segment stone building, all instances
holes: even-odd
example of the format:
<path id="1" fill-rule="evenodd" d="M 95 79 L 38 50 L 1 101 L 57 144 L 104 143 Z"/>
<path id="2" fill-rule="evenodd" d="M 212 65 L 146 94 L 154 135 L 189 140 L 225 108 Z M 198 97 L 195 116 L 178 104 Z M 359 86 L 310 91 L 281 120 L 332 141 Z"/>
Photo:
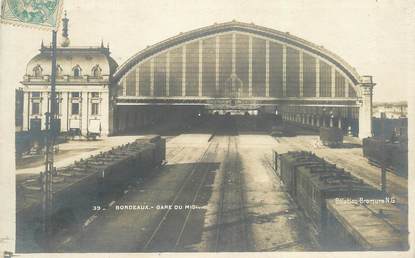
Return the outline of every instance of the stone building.
<path id="1" fill-rule="evenodd" d="M 61 132 L 70 132 L 83 135 L 90 133 L 98 133 L 105 137 L 109 134 L 111 78 L 117 67 L 117 63 L 110 55 L 109 47 L 104 47 L 103 43 L 99 46 L 78 47 L 70 45 L 68 34 L 68 19 L 65 14 L 63 21 L 63 39 L 60 47 L 57 47 L 57 68 L 56 89 L 58 101 L 57 110 L 57 124 Z M 27 65 L 25 74 L 22 82 L 23 86 L 23 130 L 44 130 L 49 103 L 51 72 L 51 47 L 44 46 L 43 41 L 39 53 L 31 59 Z"/>
<path id="2" fill-rule="evenodd" d="M 386 117 L 392 119 L 402 118 L 406 118 L 408 113 L 408 106 L 406 102 L 396 102 L 394 103 L 375 103 L 373 106 L 373 116 L 377 118 L 381 118 L 381 113 L 385 113 Z"/>

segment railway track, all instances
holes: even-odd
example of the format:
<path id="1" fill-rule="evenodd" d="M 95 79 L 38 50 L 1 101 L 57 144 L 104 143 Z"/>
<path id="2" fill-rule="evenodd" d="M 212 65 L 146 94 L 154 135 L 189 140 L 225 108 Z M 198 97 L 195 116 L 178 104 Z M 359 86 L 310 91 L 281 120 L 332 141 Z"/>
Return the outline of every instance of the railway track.
<path id="1" fill-rule="evenodd" d="M 177 251 L 186 250 L 186 245 L 189 245 L 188 234 L 184 233 L 188 231 L 192 213 L 195 212 L 191 209 L 174 209 L 175 206 L 184 207 L 186 204 L 190 206 L 195 205 L 200 194 L 209 172 L 215 169 L 213 161 L 219 145 L 217 141 L 210 141 L 206 149 L 198 160 L 194 164 L 192 168 L 176 192 L 172 200 L 167 206 L 174 208 L 172 209 L 166 209 L 158 223 L 155 227 L 150 236 L 140 250 L 144 252 L 159 251 Z M 186 240 L 184 237 L 186 234 Z"/>
<path id="2" fill-rule="evenodd" d="M 257 232 L 266 230 L 276 232 L 273 222 L 264 227 L 263 217 L 273 212 L 269 210 L 255 209 L 255 204 L 251 200 L 252 192 L 245 193 L 248 184 L 250 189 L 255 185 L 245 181 L 252 176 L 251 170 L 256 169 L 256 165 L 270 167 L 269 155 L 261 162 L 242 167 L 242 162 L 253 162 L 249 153 L 243 155 L 247 148 L 245 140 L 221 132 L 208 142 L 206 135 L 195 138 L 197 142 L 203 141 L 203 145 L 196 146 L 187 136 L 182 139 L 184 143 L 178 141 L 171 145 L 168 154 L 170 164 L 160 169 L 160 173 L 151 173 L 150 179 L 130 188 L 121 198 L 111 202 L 113 208 L 106 211 L 96 218 L 80 236 L 70 236 L 60 251 L 79 250 L 83 252 L 95 252 L 100 249 L 110 252 L 203 252 L 262 251 L 293 249 L 297 244 L 300 251 L 303 243 L 295 237 L 286 241 L 269 240 L 258 236 Z M 133 212 L 129 211 L 115 211 L 115 205 L 148 204 L 152 209 Z M 203 208 L 183 210 L 156 209 L 156 205 L 195 205 Z M 285 233 L 290 226 L 281 221 L 276 221 Z M 250 236 L 254 231 L 256 236 Z M 262 186 L 255 186 L 263 190 Z"/>
<path id="3" fill-rule="evenodd" d="M 213 248 L 213 251 L 217 252 L 236 251 L 250 251 L 250 242 L 248 237 L 249 232 L 246 212 L 244 206 L 245 202 L 244 198 L 243 181 L 241 163 L 238 154 L 238 147 L 237 138 L 228 136 L 228 144 L 220 190 L 221 190 L 218 210 L 216 235 Z"/>
<path id="4" fill-rule="evenodd" d="M 173 148 L 166 151 L 166 157 L 167 161 L 168 161 L 173 158 L 177 156 L 184 150 L 184 147 L 180 147 L 177 149 L 178 148 Z"/>
<path id="5" fill-rule="evenodd" d="M 183 242 L 184 234 L 188 228 L 190 218 L 193 210 L 189 209 L 186 214 L 186 216 L 175 244 L 174 250 L 177 251 L 182 247 L 184 243 Z M 208 173 L 203 173 L 203 175 L 195 194 L 192 200 L 191 205 L 195 205 L 197 199 L 206 180 Z M 215 142 L 215 149 L 214 153 L 217 153 L 217 151 L 219 144 Z"/>

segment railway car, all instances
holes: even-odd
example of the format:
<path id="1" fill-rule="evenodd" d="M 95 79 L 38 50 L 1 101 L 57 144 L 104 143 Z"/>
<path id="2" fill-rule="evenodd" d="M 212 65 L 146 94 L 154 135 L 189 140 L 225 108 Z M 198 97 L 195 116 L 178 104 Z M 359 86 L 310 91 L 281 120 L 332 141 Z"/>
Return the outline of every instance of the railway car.
<path id="1" fill-rule="evenodd" d="M 325 164 L 324 160 L 318 157 L 310 152 L 289 152 L 284 154 L 278 155 L 277 162 L 279 164 L 277 167 L 277 173 L 279 173 L 280 177 L 286 188 L 288 192 L 292 195 L 295 193 L 296 185 L 296 168 L 302 165 Z"/>
<path id="2" fill-rule="evenodd" d="M 280 160 L 280 156 L 277 151 L 273 150 L 272 153 L 272 166 L 274 170 L 277 174 L 280 178 L 281 177 Z"/>
<path id="3" fill-rule="evenodd" d="M 327 214 L 326 201 L 330 199 L 342 197 L 345 198 L 382 198 L 383 194 L 378 190 L 360 180 L 341 169 L 335 167 L 321 166 L 316 167 L 310 166 L 298 166 L 296 175 L 297 185 L 294 198 L 312 223 L 313 233 L 318 237 L 319 241 L 324 243 L 326 239 L 325 235 L 327 218 Z"/>
<path id="4" fill-rule="evenodd" d="M 401 138 L 397 141 L 386 140 L 384 143 L 382 139 L 374 137 L 370 137 L 363 139 L 363 154 L 369 161 L 378 166 L 382 166 L 382 160 L 384 160 L 385 166 L 395 173 L 401 176 L 408 177 L 408 142 L 405 138 Z"/>
<path id="5" fill-rule="evenodd" d="M 333 237 L 332 226 L 330 219 L 333 217 L 327 207 L 327 203 L 337 198 L 351 199 L 358 200 L 362 199 L 383 200 L 387 199 L 384 193 L 373 187 L 367 184 L 362 180 L 355 177 L 349 173 L 324 160 L 309 152 L 291 152 L 283 154 L 277 155 L 275 167 L 288 191 L 310 222 L 310 230 L 314 239 L 320 243 L 324 248 L 329 246 Z M 343 227 L 355 227 L 355 225 L 340 225 Z M 350 245 L 345 242 L 345 246 L 354 249 Z M 345 228 L 340 232 L 345 232 Z"/>
<path id="6" fill-rule="evenodd" d="M 165 159 L 165 140 L 159 136 L 156 136 L 149 139 L 140 139 L 126 145 L 110 151 L 107 155 L 118 158 L 119 160 L 113 163 L 105 169 L 105 181 L 108 185 L 107 189 L 121 189 L 122 185 L 129 182 L 131 178 L 146 177 L 152 169 L 161 165 Z"/>
<path id="7" fill-rule="evenodd" d="M 154 166 L 158 166 L 162 164 L 166 159 L 166 139 L 161 137 L 162 136 L 158 136 L 151 138 L 150 142 L 155 144 L 154 153 L 154 157 L 153 164 Z"/>
<path id="8" fill-rule="evenodd" d="M 326 231 L 327 237 L 326 249 L 331 250 L 335 250 L 348 251 L 352 250 L 375 251 L 405 251 L 409 249 L 408 240 L 408 219 L 406 214 L 401 212 L 396 206 L 389 202 L 371 202 L 359 204 L 332 199 L 327 201 L 328 214 Z"/>
<path id="9" fill-rule="evenodd" d="M 157 136 L 138 140 L 134 142 L 117 147 L 110 150 L 90 157 L 86 159 L 82 159 L 66 167 L 60 168 L 53 173 L 53 209 L 50 213 L 53 221 L 60 225 L 54 225 L 56 229 L 65 227 L 60 220 L 56 220 L 62 212 L 72 214 L 70 217 L 80 221 L 84 215 L 92 210 L 92 207 L 104 207 L 108 200 L 121 192 L 126 188 L 122 186 L 136 177 L 143 177 L 149 173 L 153 168 L 162 164 L 165 158 L 165 141 L 161 137 Z M 35 224 L 39 225 L 41 216 L 42 199 L 41 186 L 41 177 L 40 177 L 17 183 L 17 221 L 19 225 L 23 223 Z"/>
<path id="10" fill-rule="evenodd" d="M 147 175 L 150 170 L 162 162 L 154 156 L 160 156 L 157 152 L 156 144 L 145 141 L 138 141 L 132 143 L 113 148 L 110 151 L 93 156 L 85 160 L 81 160 L 70 166 L 63 169 L 59 169 L 56 173 L 57 177 L 63 178 L 60 183 L 54 183 L 54 188 L 58 189 L 62 188 L 62 199 L 66 199 L 67 191 L 82 193 L 84 200 L 90 200 L 91 204 L 101 204 L 105 202 L 108 196 L 122 192 L 125 184 L 129 183 L 135 177 L 143 177 Z M 67 183 L 74 181 L 70 189 L 67 189 Z M 70 206 L 76 206 L 76 203 L 71 202 Z M 64 200 L 62 203 L 66 203 Z"/>
<path id="11" fill-rule="evenodd" d="M 320 130 L 320 141 L 321 141 L 323 145 L 330 147 L 335 147 L 340 146 L 343 142 L 343 133 L 342 129 L 338 128 L 330 127 L 321 127 Z"/>

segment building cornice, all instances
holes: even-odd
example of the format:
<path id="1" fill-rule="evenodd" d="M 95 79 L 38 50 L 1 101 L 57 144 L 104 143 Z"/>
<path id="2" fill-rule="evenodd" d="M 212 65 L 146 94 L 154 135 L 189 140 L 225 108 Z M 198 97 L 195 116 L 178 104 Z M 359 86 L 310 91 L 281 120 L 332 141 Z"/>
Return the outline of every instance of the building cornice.
<path id="1" fill-rule="evenodd" d="M 72 53 L 95 54 L 99 53 L 101 54 L 110 55 L 110 53 L 109 48 L 105 47 L 90 46 L 80 47 L 75 46 L 73 47 L 60 47 L 56 48 L 57 54 L 64 53 Z M 42 53 L 51 54 L 51 50 L 52 51 L 50 47 L 46 47 L 42 46 L 39 50 Z"/>

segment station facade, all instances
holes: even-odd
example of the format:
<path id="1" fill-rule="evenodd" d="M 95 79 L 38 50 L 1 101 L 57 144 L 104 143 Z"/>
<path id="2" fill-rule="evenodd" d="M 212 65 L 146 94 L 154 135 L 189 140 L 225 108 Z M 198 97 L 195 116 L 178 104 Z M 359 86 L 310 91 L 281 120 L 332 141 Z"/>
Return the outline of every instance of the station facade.
<path id="1" fill-rule="evenodd" d="M 109 58 L 109 49 L 102 47 L 79 48 L 73 47 L 57 49 L 57 93 L 58 103 L 57 107 L 58 117 L 58 126 L 62 132 L 72 131 L 77 134 L 85 135 L 89 132 L 98 133 L 105 135 L 109 135 L 109 98 L 110 78 L 111 72 L 115 71 L 116 65 L 114 61 Z M 50 71 L 50 59 L 51 51 L 49 47 L 41 47 L 40 54 L 30 61 L 27 67 L 27 71 L 23 81 L 23 130 L 45 130 L 46 113 L 49 108 L 50 88 L 50 75 L 43 72 Z"/>
<path id="2" fill-rule="evenodd" d="M 175 119 L 169 115 L 172 110 L 183 115 L 191 108 L 199 108 L 209 110 L 241 110 L 249 112 L 261 109 L 280 113 L 283 119 L 316 127 L 325 126 L 338 126 L 346 131 L 351 129 L 361 138 L 371 136 L 372 98 L 373 81 L 371 76 L 361 76 L 341 58 L 322 47 L 286 33 L 252 24 L 233 21 L 227 23 L 217 24 L 177 35 L 143 50 L 134 55 L 119 67 L 110 56 L 109 48 L 101 47 L 76 48 L 65 46 L 58 48 L 58 76 L 57 85 L 61 131 L 67 131 L 77 127 L 83 133 L 99 128 L 103 135 L 111 135 L 150 124 L 157 117 L 167 119 Z M 43 126 L 42 120 L 47 106 L 49 76 L 44 73 L 50 70 L 50 48 L 42 47 L 39 54 L 29 62 L 23 82 L 24 88 L 23 129 L 27 130 L 36 126 Z"/>
<path id="3" fill-rule="evenodd" d="M 118 65 L 110 55 L 109 47 L 104 47 L 102 41 L 100 46 L 76 47 L 70 46 L 67 30 L 68 20 L 65 16 L 63 20 L 63 38 L 61 46 L 56 49 L 57 69 L 56 88 L 58 105 L 57 106 L 57 124 L 60 132 L 70 132 L 80 135 L 91 133 L 99 134 L 103 136 L 109 135 L 110 113 L 110 97 L 111 79 Z M 37 131 L 44 130 L 46 125 L 46 113 L 49 109 L 50 99 L 51 48 L 42 44 L 39 53 L 28 62 L 22 84 L 23 104 L 22 127 L 23 131 Z"/>
<path id="4" fill-rule="evenodd" d="M 114 76 L 116 87 L 116 100 L 114 130 L 125 130 L 141 122 L 135 118 L 135 114 L 144 106 L 177 105 L 198 105 L 206 108 L 227 109 L 255 109 L 259 107 L 275 107 L 285 120 L 316 126 L 335 126 L 346 129 L 351 127 L 362 138 L 371 136 L 372 91 L 374 84 L 371 76 L 360 76 L 352 67 L 339 57 L 324 48 L 289 34 L 251 24 L 233 21 L 228 23 L 217 24 L 178 35 L 143 50 L 133 56 L 118 68 Z"/>

